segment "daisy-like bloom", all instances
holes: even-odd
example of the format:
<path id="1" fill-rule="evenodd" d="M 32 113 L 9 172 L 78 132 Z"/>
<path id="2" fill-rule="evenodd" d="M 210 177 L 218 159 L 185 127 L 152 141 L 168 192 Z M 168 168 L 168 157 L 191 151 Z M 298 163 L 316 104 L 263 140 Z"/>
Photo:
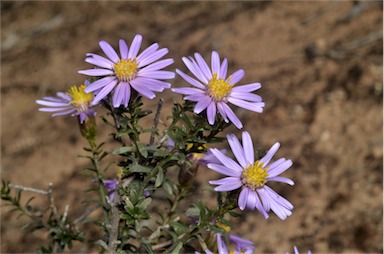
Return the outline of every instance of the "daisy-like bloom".
<path id="1" fill-rule="evenodd" d="M 67 93 L 60 92 L 56 93 L 57 97 L 43 97 L 43 100 L 36 100 L 36 103 L 46 107 L 39 108 L 39 111 L 46 112 L 56 112 L 51 116 L 67 115 L 78 116 L 81 124 L 83 124 L 87 117 L 94 117 L 96 113 L 91 106 L 91 102 L 93 99 L 93 93 L 87 93 L 84 91 L 90 83 L 86 80 L 83 84 L 77 87 L 76 86 L 72 86 Z"/>
<path id="2" fill-rule="evenodd" d="M 213 148 L 211 151 L 221 163 L 208 163 L 208 167 L 213 170 L 227 176 L 219 180 L 209 181 L 210 184 L 217 185 L 215 188 L 216 191 L 225 192 L 234 190 L 242 187 L 238 200 L 238 205 L 241 210 L 247 208 L 252 210 L 256 208 L 267 220 L 269 211 L 272 210 L 280 219 L 284 220 L 292 214 L 293 205 L 265 184 L 268 182 L 282 182 L 290 185 L 294 185 L 293 181 L 287 178 L 278 176 L 285 171 L 292 165 L 292 161 L 281 158 L 271 163 L 269 163 L 272 158 L 277 151 L 280 145 L 278 142 L 271 147 L 264 157 L 259 160 L 255 161 L 253 145 L 251 137 L 247 131 L 242 133 L 242 145 L 234 134 L 227 135 L 228 142 L 238 162 L 236 162 L 222 153 L 217 149 Z"/>
<path id="3" fill-rule="evenodd" d="M 177 69 L 175 70 L 182 78 L 193 86 L 193 88 L 173 88 L 172 91 L 178 93 L 186 95 L 183 99 L 197 102 L 193 110 L 197 115 L 206 109 L 207 117 L 209 124 L 214 125 L 217 110 L 223 118 L 225 122 L 231 121 L 234 125 L 240 129 L 244 126 L 228 104 L 229 103 L 242 108 L 261 113 L 265 104 L 260 96 L 251 92 L 260 89 L 261 83 L 253 83 L 234 87 L 244 76 L 245 72 L 241 69 L 227 77 L 228 62 L 226 58 L 220 63 L 220 58 L 218 53 L 213 50 L 211 60 L 211 69 L 207 64 L 199 53 L 194 54 L 195 58 L 181 58 L 187 67 L 194 75 L 197 79 L 190 76 Z"/>
<path id="4" fill-rule="evenodd" d="M 171 84 L 161 80 L 174 78 L 175 74 L 173 72 L 161 70 L 174 62 L 173 59 L 168 59 L 158 60 L 168 53 L 168 49 L 164 48 L 160 49 L 158 43 L 154 43 L 138 55 L 142 41 L 142 35 L 136 35 L 131 44 L 130 49 L 124 40 L 120 39 L 119 43 L 120 57 L 108 42 L 102 41 L 99 44 L 102 50 L 109 59 L 89 52 L 85 61 L 97 67 L 92 69 L 78 71 L 79 73 L 91 76 L 101 77 L 102 78 L 94 82 L 90 86 L 86 88 L 85 92 L 91 92 L 98 91 L 92 103 L 96 104 L 103 99 L 114 90 L 112 100 L 113 106 L 117 108 L 121 105 L 128 106 L 131 95 L 131 87 L 142 95 L 150 99 L 155 97 L 155 92 L 161 92 L 166 88 L 170 88 Z"/>

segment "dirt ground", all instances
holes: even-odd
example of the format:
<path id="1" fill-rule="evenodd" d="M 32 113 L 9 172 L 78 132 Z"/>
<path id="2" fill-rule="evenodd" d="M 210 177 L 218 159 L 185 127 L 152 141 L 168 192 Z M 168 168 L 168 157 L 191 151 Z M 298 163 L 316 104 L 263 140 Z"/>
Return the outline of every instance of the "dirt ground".
<path id="1" fill-rule="evenodd" d="M 383 6 L 381 2 L 368 1 L 264 2 L 117 2 L 102 1 L 84 2 L 57 2 L 1 1 L 1 177 L 14 183 L 46 190 L 49 182 L 53 183 L 55 199 L 60 211 L 69 203 L 69 216 L 78 215 L 81 210 L 81 193 L 91 182 L 79 174 L 88 161 L 78 157 L 86 143 L 79 134 L 76 119 L 68 117 L 51 118 L 48 113 L 40 113 L 34 101 L 83 82 L 84 76 L 77 74 L 77 70 L 90 68 L 84 61 L 85 52 L 101 53 L 97 42 L 103 39 L 116 46 L 120 37 L 130 42 L 136 33 L 143 34 L 143 48 L 154 42 L 168 48 L 175 61 L 173 68 L 185 69 L 180 58 L 199 51 L 208 61 L 212 49 L 229 58 L 230 73 L 242 67 L 247 74 L 241 83 L 261 82 L 263 86 L 259 92 L 266 104 L 265 113 L 259 114 L 239 109 L 236 111 L 258 146 L 269 147 L 278 140 L 282 146 L 277 156 L 293 159 L 294 165 L 285 175 L 296 181 L 293 187 L 278 185 L 272 186 L 295 205 L 293 215 L 283 222 L 273 215 L 266 221 L 256 212 L 246 212 L 242 222 L 232 230 L 255 242 L 256 251 L 262 253 L 279 253 L 292 252 L 295 244 L 303 253 L 309 249 L 317 253 L 383 253 L 383 198 L 382 194 L 383 172 L 383 117 L 382 113 L 383 77 Z M 1 252 L 34 252 L 46 234 L 21 232 L 22 222 L 1 208 Z M 166 105 L 162 113 L 163 121 L 168 114 L 172 100 L 179 100 L 180 96 L 167 91 L 147 103 L 147 107 L 155 108 L 158 98 L 164 98 Z M 106 139 L 108 150 L 115 146 L 108 136 L 109 130 L 99 121 L 99 140 Z M 217 175 L 207 169 L 199 171 L 199 181 L 217 179 Z M 94 246 L 76 246 L 73 252 L 95 252 Z M 174 87 L 187 86 L 178 76 L 173 83 Z M 231 127 L 228 131 L 240 135 L 240 131 Z"/>

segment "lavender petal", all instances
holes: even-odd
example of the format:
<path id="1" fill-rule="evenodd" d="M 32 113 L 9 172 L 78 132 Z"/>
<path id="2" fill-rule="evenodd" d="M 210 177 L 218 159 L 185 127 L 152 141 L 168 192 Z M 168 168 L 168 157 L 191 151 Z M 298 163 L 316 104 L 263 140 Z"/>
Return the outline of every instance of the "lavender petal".
<path id="1" fill-rule="evenodd" d="M 214 163 L 209 163 L 208 162 L 207 167 L 217 172 L 227 176 L 238 177 L 238 179 L 241 175 L 242 171 L 236 171 L 223 165 L 218 164 Z"/>
<path id="2" fill-rule="evenodd" d="M 115 73 L 111 70 L 105 69 L 90 69 L 86 70 L 82 70 L 78 71 L 78 73 L 90 76 L 105 76 L 114 74 Z"/>
<path id="3" fill-rule="evenodd" d="M 121 59 L 128 59 L 128 55 L 129 49 L 127 43 L 122 39 L 120 39 L 119 42 L 119 46 Z"/>
<path id="4" fill-rule="evenodd" d="M 176 73 L 177 73 L 186 81 L 192 85 L 198 88 L 205 90 L 207 89 L 206 86 L 205 86 L 195 79 L 186 74 L 181 71 L 177 69 L 176 68 Z"/>
<path id="5" fill-rule="evenodd" d="M 260 160 L 263 164 L 264 168 L 267 165 L 279 148 L 280 147 L 280 143 L 278 142 L 276 142 L 269 150 L 265 156 Z"/>
<path id="6" fill-rule="evenodd" d="M 234 154 L 237 160 L 243 168 L 245 168 L 249 166 L 251 164 L 247 162 L 244 152 L 243 148 L 240 143 L 239 141 L 234 134 L 229 134 L 228 136 L 227 134 L 227 139 L 232 151 Z"/>
<path id="7" fill-rule="evenodd" d="M 116 63 L 121 60 L 120 59 L 117 54 L 116 52 L 108 42 L 104 41 L 100 41 L 99 44 L 104 53 L 108 56 L 108 58 L 112 60 L 115 64 Z"/>
<path id="8" fill-rule="evenodd" d="M 207 116 L 209 124 L 212 125 L 214 124 L 216 115 L 216 103 L 213 101 L 211 101 L 207 108 Z"/>
<path id="9" fill-rule="evenodd" d="M 136 35 L 133 40 L 131 44 L 131 46 L 128 53 L 128 59 L 134 59 L 137 55 L 140 49 L 142 41 L 142 36 L 140 35 Z"/>
<path id="10" fill-rule="evenodd" d="M 230 78 L 229 83 L 231 84 L 235 84 L 239 82 L 244 76 L 245 74 L 244 70 L 241 69 L 237 71 L 230 76 Z"/>

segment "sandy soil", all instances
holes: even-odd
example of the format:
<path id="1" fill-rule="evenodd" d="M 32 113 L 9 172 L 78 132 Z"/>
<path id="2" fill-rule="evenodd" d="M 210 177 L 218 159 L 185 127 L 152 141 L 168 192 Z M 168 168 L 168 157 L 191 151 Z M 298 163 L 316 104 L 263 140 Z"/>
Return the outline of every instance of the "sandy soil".
<path id="1" fill-rule="evenodd" d="M 137 32 L 144 36 L 143 48 L 154 42 L 168 48 L 177 68 L 184 68 L 180 57 L 200 51 L 208 60 L 211 50 L 217 50 L 221 55 L 229 58 L 230 72 L 242 68 L 247 72 L 243 83 L 259 81 L 263 86 L 259 93 L 266 103 L 265 113 L 259 114 L 237 110 L 244 124 L 244 129 L 249 130 L 259 146 L 268 147 L 278 140 L 283 145 L 278 155 L 294 160 L 294 166 L 284 175 L 295 180 L 295 187 L 273 186 L 295 205 L 294 215 L 282 222 L 274 215 L 267 221 L 255 212 L 246 212 L 243 222 L 233 230 L 255 242 L 257 252 L 264 253 L 269 252 L 284 253 L 296 245 L 303 251 L 349 253 L 383 252 L 383 204 L 382 196 L 383 170 L 382 82 L 383 28 L 382 3 L 373 1 L 263 2 L 10 2 L 1 1 L 1 177 L 14 183 L 44 189 L 52 182 L 56 201 L 61 212 L 70 203 L 69 216 L 77 216 L 82 208 L 80 194 L 90 184 L 88 179 L 79 174 L 88 161 L 78 157 L 86 143 L 79 134 L 75 119 L 63 117 L 53 118 L 48 114 L 38 112 L 35 100 L 81 83 L 85 77 L 77 74 L 77 70 L 90 67 L 84 60 L 85 52 L 100 52 L 98 41 L 104 39 L 116 46 L 120 37 L 130 41 Z M 34 252 L 46 234 L 21 232 L 21 222 L 1 208 L 1 252 Z M 168 91 L 158 95 L 166 101 L 162 116 L 163 120 L 169 113 L 171 101 L 180 97 Z M 110 129 L 104 127 L 100 121 L 99 139 L 106 137 L 108 150 L 116 145 L 107 138 Z M 215 179 L 217 175 L 202 169 L 198 180 Z M 75 246 L 74 252 L 95 252 L 94 246 Z M 176 87 L 186 85 L 184 81 L 177 77 L 172 84 Z M 147 102 L 147 106 L 154 108 L 158 100 Z M 228 132 L 241 133 L 233 127 Z"/>

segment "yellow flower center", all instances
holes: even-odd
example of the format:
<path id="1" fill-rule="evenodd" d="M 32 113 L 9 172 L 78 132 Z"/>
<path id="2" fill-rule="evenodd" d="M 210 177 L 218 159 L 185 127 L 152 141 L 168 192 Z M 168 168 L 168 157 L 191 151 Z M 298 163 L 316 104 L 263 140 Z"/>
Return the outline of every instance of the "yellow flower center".
<path id="1" fill-rule="evenodd" d="M 93 94 L 91 93 L 85 93 L 84 90 L 87 87 L 84 85 L 80 85 L 79 87 L 73 86 L 70 89 L 67 93 L 72 99 L 71 104 L 72 104 L 78 108 L 83 112 L 84 112 L 87 110 L 90 103 L 93 99 Z"/>
<path id="2" fill-rule="evenodd" d="M 262 187 L 266 184 L 267 180 L 265 179 L 270 175 L 267 173 L 268 167 L 263 169 L 263 163 L 259 161 L 256 161 L 255 163 L 251 165 L 244 169 L 244 170 L 241 177 L 243 184 L 252 189 L 255 190 Z"/>
<path id="3" fill-rule="evenodd" d="M 130 60 L 132 59 L 121 59 L 120 61 L 114 64 L 114 70 L 116 75 L 120 81 L 124 81 L 126 82 L 131 80 L 136 76 L 138 65 L 136 61 L 136 59 Z"/>
<path id="4" fill-rule="evenodd" d="M 214 73 L 212 79 L 209 81 L 208 86 L 208 93 L 215 101 L 219 101 L 226 97 L 233 87 L 234 85 L 229 84 L 228 81 L 230 78 L 229 76 L 227 80 L 219 79 L 217 77 L 217 73 Z"/>

